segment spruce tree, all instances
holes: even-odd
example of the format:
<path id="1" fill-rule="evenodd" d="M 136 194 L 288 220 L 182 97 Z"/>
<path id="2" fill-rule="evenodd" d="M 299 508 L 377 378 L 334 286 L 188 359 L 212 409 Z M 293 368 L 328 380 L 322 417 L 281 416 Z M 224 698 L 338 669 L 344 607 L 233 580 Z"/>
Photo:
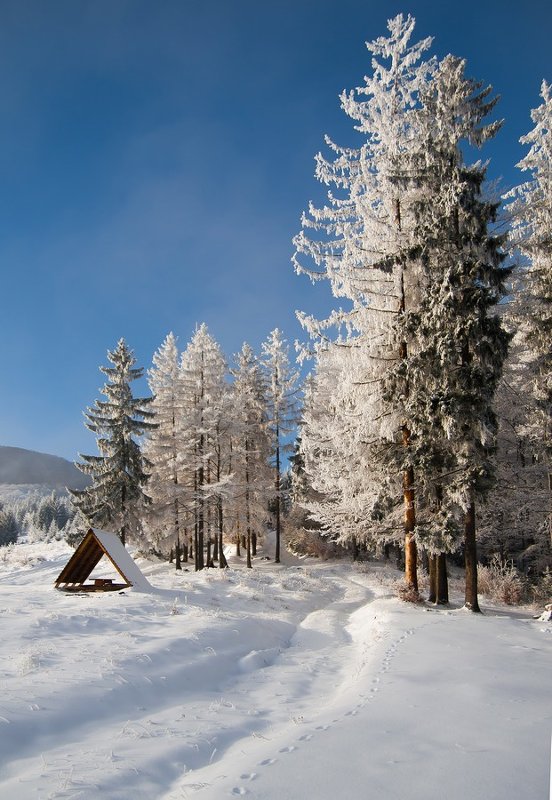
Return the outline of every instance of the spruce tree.
<path id="1" fill-rule="evenodd" d="M 133 353 L 128 347 L 124 339 L 120 339 L 115 350 L 107 352 L 108 359 L 112 366 L 99 368 L 107 379 L 102 391 L 107 400 L 99 400 L 85 413 L 86 427 L 96 435 L 99 455 L 80 455 L 82 462 L 75 465 L 84 473 L 92 478 L 92 485 L 84 490 L 71 490 L 74 505 L 93 526 L 116 529 L 124 546 L 128 536 L 138 538 L 141 532 L 141 521 L 145 505 L 149 500 L 144 490 L 148 478 L 147 465 L 142 455 L 138 439 L 154 426 L 151 420 L 153 413 L 148 408 L 153 398 L 137 398 L 132 395 L 131 382 L 142 377 L 144 369 L 134 367 L 136 362 Z"/>
<path id="2" fill-rule="evenodd" d="M 432 553 L 455 548 L 457 508 L 463 511 L 464 546 L 466 573 L 466 606 L 477 612 L 476 501 L 488 492 L 493 480 L 492 456 L 498 426 L 492 402 L 503 370 L 509 339 L 496 308 L 506 292 L 505 282 L 511 271 L 504 267 L 504 239 L 493 232 L 498 206 L 484 197 L 485 166 L 465 164 L 461 144 L 480 146 L 495 134 L 501 123 L 483 123 L 497 101 L 489 98 L 491 87 L 481 88 L 481 84 L 464 77 L 465 61 L 448 55 L 441 63 L 427 91 L 423 93 L 419 128 L 423 145 L 419 163 L 419 199 L 414 208 L 418 241 L 411 254 L 411 260 L 419 265 L 423 291 L 417 308 L 411 311 L 408 321 L 415 344 L 403 378 L 410 388 L 406 402 L 407 413 L 412 423 L 412 448 L 418 476 L 418 490 L 432 510 L 427 540 Z M 397 375 L 389 388 L 396 391 Z"/>

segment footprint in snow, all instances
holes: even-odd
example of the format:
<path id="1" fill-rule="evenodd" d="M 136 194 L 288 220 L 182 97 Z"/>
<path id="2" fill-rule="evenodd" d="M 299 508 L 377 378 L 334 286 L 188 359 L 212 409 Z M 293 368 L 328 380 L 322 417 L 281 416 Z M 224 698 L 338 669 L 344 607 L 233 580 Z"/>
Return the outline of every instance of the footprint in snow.
<path id="1" fill-rule="evenodd" d="M 255 780 L 256 776 L 257 778 L 257 773 L 253 772 L 251 773 L 245 773 L 240 776 L 241 781 L 242 780 L 248 780 L 250 781 Z"/>
<path id="2" fill-rule="evenodd" d="M 300 737 L 299 736 L 299 741 L 310 741 L 312 738 L 312 734 L 306 734 Z"/>
<path id="3" fill-rule="evenodd" d="M 355 710 L 353 710 L 346 712 L 345 716 L 353 716 L 358 714 L 358 712 L 355 708 Z"/>
<path id="4" fill-rule="evenodd" d="M 328 730 L 330 726 L 328 725 L 321 725 L 316 727 L 316 730 Z"/>
<path id="5" fill-rule="evenodd" d="M 234 787 L 231 792 L 231 795 L 236 796 L 242 796 L 248 794 L 248 790 L 244 787 Z"/>
<path id="6" fill-rule="evenodd" d="M 260 766 L 270 766 L 276 763 L 276 759 L 267 758 L 269 759 L 264 759 L 264 760 L 260 762 Z"/>
<path id="7" fill-rule="evenodd" d="M 283 753 L 288 753 L 292 752 L 297 749 L 294 745 L 290 745 L 283 748 L 278 752 Z"/>

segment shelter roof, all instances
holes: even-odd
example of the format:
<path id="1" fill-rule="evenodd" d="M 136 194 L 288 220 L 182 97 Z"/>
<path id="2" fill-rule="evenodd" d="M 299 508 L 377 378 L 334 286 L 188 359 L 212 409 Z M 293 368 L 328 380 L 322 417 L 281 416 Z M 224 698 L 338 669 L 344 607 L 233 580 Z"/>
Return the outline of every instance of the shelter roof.
<path id="1" fill-rule="evenodd" d="M 57 588 L 72 590 L 87 589 L 104 590 L 125 588 L 131 586 L 145 590 L 151 588 L 149 583 L 115 533 L 90 528 L 55 582 Z M 86 585 L 85 582 L 105 554 L 123 580 L 125 584 L 117 584 L 99 579 L 96 583 Z"/>

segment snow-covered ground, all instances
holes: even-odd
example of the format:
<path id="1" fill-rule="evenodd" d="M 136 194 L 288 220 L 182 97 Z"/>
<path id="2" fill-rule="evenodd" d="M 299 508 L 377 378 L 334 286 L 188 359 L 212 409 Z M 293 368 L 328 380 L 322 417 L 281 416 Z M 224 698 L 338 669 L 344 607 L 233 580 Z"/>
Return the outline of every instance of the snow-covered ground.
<path id="1" fill-rule="evenodd" d="M 60 544 L 23 545 L 0 552 L 0 800 L 75 798 L 83 800 L 208 800 L 243 795 L 264 800 L 428 800 L 443 796 L 450 800 L 547 800 L 550 782 L 552 623 L 532 619 L 531 612 L 491 607 L 483 602 L 484 616 L 462 611 L 459 600 L 448 609 L 407 605 L 396 599 L 390 570 L 374 563 L 357 570 L 351 564 L 292 560 L 281 567 L 260 559 L 251 571 L 233 562 L 231 570 L 175 573 L 169 565 L 138 560 L 154 589 L 74 596 L 53 590 L 53 583 L 72 551 Z"/>

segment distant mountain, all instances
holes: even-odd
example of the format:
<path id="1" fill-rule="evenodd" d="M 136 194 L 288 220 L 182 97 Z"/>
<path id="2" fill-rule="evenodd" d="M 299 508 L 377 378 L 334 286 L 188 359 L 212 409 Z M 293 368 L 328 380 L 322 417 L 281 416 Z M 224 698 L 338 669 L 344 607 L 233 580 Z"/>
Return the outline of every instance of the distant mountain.
<path id="1" fill-rule="evenodd" d="M 87 476 L 83 475 L 72 463 L 63 458 L 56 456 L 14 447 L 0 446 L 0 484 L 16 484 L 32 484 L 61 489 L 65 487 L 79 489 L 86 487 L 90 482 Z"/>

